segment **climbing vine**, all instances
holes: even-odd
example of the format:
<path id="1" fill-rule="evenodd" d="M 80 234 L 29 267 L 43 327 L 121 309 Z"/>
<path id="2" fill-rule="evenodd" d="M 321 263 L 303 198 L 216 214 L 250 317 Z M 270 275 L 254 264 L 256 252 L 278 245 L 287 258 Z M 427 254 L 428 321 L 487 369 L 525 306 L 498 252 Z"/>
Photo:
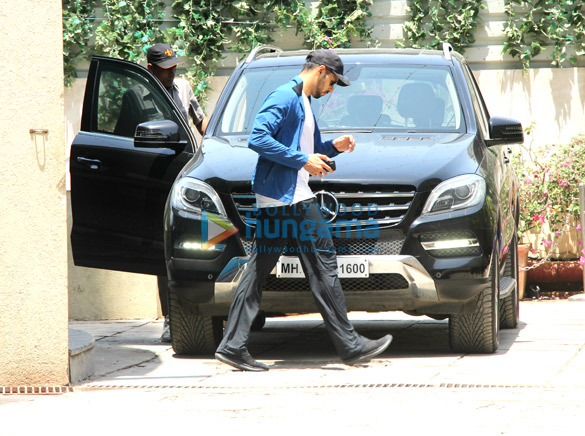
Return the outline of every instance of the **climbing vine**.
<path id="1" fill-rule="evenodd" d="M 375 45 L 376 41 L 372 40 L 372 27 L 367 25 L 366 21 L 371 15 L 370 9 L 374 0 L 322 0 L 317 7 L 316 14 L 313 16 L 303 0 L 291 0 L 289 7 L 275 7 L 276 23 L 282 26 L 292 26 L 296 28 L 297 33 L 304 33 L 306 47 L 311 49 L 324 48 L 347 48 L 351 46 L 352 38 L 356 37 L 368 45 Z"/>
<path id="2" fill-rule="evenodd" d="M 145 59 L 148 47 L 165 39 L 164 35 L 160 28 L 164 14 L 164 2 L 157 0 L 102 0 L 103 5 L 104 19 L 99 22 L 95 31 L 95 42 L 94 49 L 96 54 L 125 59 L 134 62 L 140 62 Z"/>
<path id="3" fill-rule="evenodd" d="M 475 42 L 474 34 L 480 21 L 479 10 L 486 7 L 481 0 L 413 0 L 409 7 L 411 19 L 403 25 L 404 40 L 397 42 L 397 46 L 418 48 L 441 49 L 443 42 L 449 42 L 457 52 L 462 53 Z"/>
<path id="4" fill-rule="evenodd" d="M 503 51 L 520 60 L 524 68 L 528 68 L 532 59 L 538 55 L 548 46 L 552 46 L 552 64 L 558 66 L 568 60 L 574 64 L 578 61 L 576 57 L 585 53 L 585 22 L 584 7 L 582 2 L 570 0 L 506 0 L 505 8 L 508 18 L 504 30 L 506 37 Z"/>
<path id="5" fill-rule="evenodd" d="M 83 58 L 87 57 L 87 52 L 90 38 L 93 31 L 93 20 L 95 16 L 94 6 L 86 0 L 63 0 L 63 41 L 64 73 L 66 86 L 71 86 L 76 76 L 77 65 Z"/>
<path id="6" fill-rule="evenodd" d="M 371 28 L 366 25 L 366 19 L 371 15 L 369 9 L 374 0 L 322 0 L 309 9 L 303 0 L 214 0 L 211 7 L 208 0 L 139 0 L 63 0 L 64 56 L 66 84 L 71 84 L 76 76 L 77 62 L 95 53 L 140 62 L 144 60 L 147 49 L 156 42 L 167 41 L 177 49 L 177 53 L 187 61 L 187 76 L 194 87 L 194 92 L 202 98 L 209 87 L 208 79 L 216 70 L 218 64 L 228 49 L 240 54 L 249 52 L 255 46 L 272 42 L 272 35 L 281 27 L 289 25 L 304 36 L 305 45 L 310 48 L 349 48 L 353 37 L 365 41 L 367 45 L 371 44 Z M 103 18 L 95 18 L 97 5 L 103 10 Z M 165 17 L 165 6 L 170 3 L 172 15 Z"/>
<path id="7" fill-rule="evenodd" d="M 231 50 L 241 53 L 246 52 L 258 44 L 265 44 L 272 41 L 268 30 L 269 14 L 275 1 L 265 0 L 248 0 L 247 2 L 230 0 L 224 0 L 216 1 L 213 8 L 209 7 L 209 2 L 205 0 L 176 0 L 172 3 L 173 17 L 178 20 L 178 24 L 167 31 L 175 46 L 179 49 L 178 53 L 190 60 L 187 76 L 193 85 L 195 94 L 200 95 L 205 93 L 209 87 L 207 78 L 216 71 L 217 64 L 224 56 L 226 47 L 230 46 Z"/>

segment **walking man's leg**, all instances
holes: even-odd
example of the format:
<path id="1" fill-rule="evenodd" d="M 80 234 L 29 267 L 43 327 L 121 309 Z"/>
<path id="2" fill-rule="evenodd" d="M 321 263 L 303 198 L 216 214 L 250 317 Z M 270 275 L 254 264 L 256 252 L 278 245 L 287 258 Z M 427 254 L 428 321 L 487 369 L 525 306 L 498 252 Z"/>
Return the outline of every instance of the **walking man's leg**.
<path id="1" fill-rule="evenodd" d="M 253 359 L 247 349 L 247 345 L 252 324 L 256 317 L 260 307 L 262 295 L 262 288 L 268 275 L 274 267 L 283 249 L 285 243 L 277 229 L 257 227 L 257 231 L 250 259 L 235 292 L 230 309 L 222 341 L 217 349 L 216 358 L 223 362 L 242 370 L 257 371 L 268 370 L 268 366 Z M 271 219 L 261 210 L 257 221 L 273 227 L 279 223 Z M 271 234 L 275 237 L 267 237 Z"/>
<path id="2" fill-rule="evenodd" d="M 385 350 L 393 339 L 389 334 L 378 340 L 369 340 L 357 333 L 347 316 L 347 309 L 344 296 L 337 272 L 337 259 L 334 246 L 328 230 L 328 225 L 322 216 L 315 199 L 301 203 L 302 214 L 299 222 L 300 232 L 295 242 L 298 246 L 299 255 L 305 275 L 308 280 L 317 306 L 321 314 L 338 353 L 344 362 L 352 364 L 366 361 Z"/>

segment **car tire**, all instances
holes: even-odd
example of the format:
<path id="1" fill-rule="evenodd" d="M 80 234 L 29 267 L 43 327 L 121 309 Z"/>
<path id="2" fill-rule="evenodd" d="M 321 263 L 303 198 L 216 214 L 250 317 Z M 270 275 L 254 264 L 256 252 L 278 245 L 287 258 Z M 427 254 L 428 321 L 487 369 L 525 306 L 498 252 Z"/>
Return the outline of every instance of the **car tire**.
<path id="1" fill-rule="evenodd" d="M 499 244 L 496 244 L 492 257 L 489 275 L 490 286 L 483 290 L 475 301 L 475 305 L 471 313 L 451 315 L 449 321 L 449 343 L 452 351 L 462 353 L 490 354 L 495 352 L 499 345 L 499 285 L 500 281 L 499 266 Z"/>
<path id="2" fill-rule="evenodd" d="M 221 317 L 207 316 L 200 316 L 188 311 L 183 308 L 175 291 L 171 288 L 169 291 L 169 322 L 171 337 L 171 341 L 174 352 L 179 355 L 200 355 L 213 354 L 221 341 L 223 334 L 223 320 Z"/>
<path id="3" fill-rule="evenodd" d="M 514 234 L 510 247 L 503 274 L 505 277 L 509 277 L 515 280 L 515 286 L 513 292 L 501 300 L 500 307 L 501 328 L 506 329 L 513 329 L 517 327 L 519 323 L 519 299 L 518 276 L 518 251 L 517 236 Z"/>

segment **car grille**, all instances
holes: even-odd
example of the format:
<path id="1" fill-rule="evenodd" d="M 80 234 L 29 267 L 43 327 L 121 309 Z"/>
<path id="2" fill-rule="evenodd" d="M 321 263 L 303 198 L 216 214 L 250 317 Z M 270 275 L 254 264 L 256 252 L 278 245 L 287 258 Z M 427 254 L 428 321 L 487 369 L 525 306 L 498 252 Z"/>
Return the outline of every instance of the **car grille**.
<path id="1" fill-rule="evenodd" d="M 408 289 L 408 283 L 402 275 L 398 274 L 370 274 L 369 279 L 357 278 L 339 278 L 344 292 L 377 291 L 404 289 Z M 263 291 L 282 292 L 311 292 L 310 287 L 306 278 L 278 278 L 271 274 L 263 288 Z"/>
<path id="2" fill-rule="evenodd" d="M 382 239 L 339 239 L 333 238 L 336 254 L 341 255 L 396 255 L 400 254 L 404 241 L 402 234 L 398 234 Z M 242 242 L 245 248 L 246 254 L 251 254 L 253 247 L 253 239 L 242 238 Z"/>
<path id="3" fill-rule="evenodd" d="M 381 185 L 371 185 L 363 186 L 352 184 L 336 184 L 332 185 L 316 184 L 310 184 L 314 193 L 326 192 L 332 194 L 338 201 L 338 215 L 331 223 L 333 235 L 357 229 L 365 230 L 373 226 L 384 227 L 395 225 L 401 222 L 407 214 L 415 194 L 415 190 L 413 186 Z M 244 224 L 254 228 L 256 220 L 252 217 L 256 201 L 254 193 L 233 191 L 232 198 Z"/>

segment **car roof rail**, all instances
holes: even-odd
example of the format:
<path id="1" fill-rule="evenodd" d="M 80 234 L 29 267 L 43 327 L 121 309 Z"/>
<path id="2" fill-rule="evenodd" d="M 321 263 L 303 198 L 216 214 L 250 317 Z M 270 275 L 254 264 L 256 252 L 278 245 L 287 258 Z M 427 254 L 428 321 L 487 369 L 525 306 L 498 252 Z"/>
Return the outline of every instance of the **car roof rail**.
<path id="1" fill-rule="evenodd" d="M 256 57 L 258 57 L 260 53 L 265 51 L 272 52 L 280 52 L 284 51 L 280 48 L 275 46 L 265 45 L 259 45 L 253 49 L 247 57 L 245 61 L 246 65 L 253 61 Z"/>
<path id="2" fill-rule="evenodd" d="M 444 60 L 451 61 L 451 51 L 453 51 L 453 47 L 449 43 L 445 42 L 444 41 L 442 45 L 443 53 Z"/>

